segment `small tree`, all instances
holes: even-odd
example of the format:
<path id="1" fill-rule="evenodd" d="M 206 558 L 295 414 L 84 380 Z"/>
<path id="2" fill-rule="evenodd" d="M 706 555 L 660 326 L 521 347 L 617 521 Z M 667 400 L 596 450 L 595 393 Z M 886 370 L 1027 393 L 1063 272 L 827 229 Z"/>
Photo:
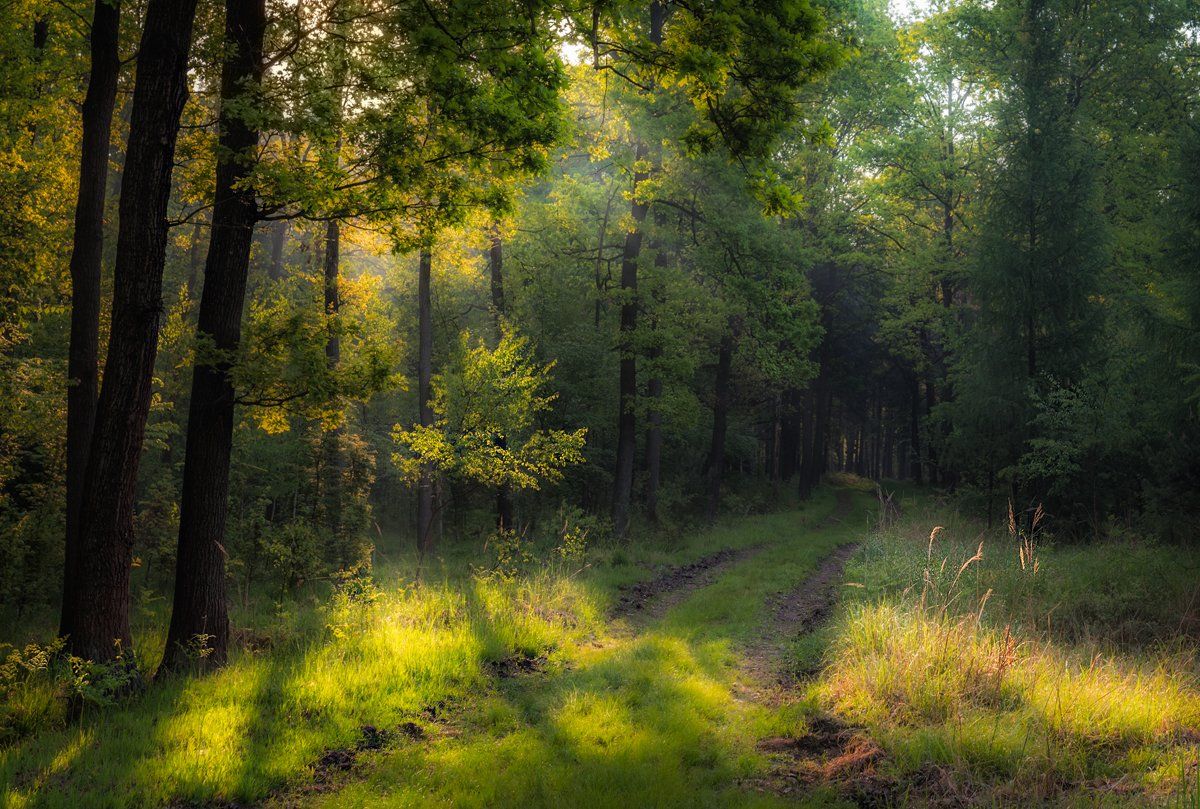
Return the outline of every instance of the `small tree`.
<path id="1" fill-rule="evenodd" d="M 433 425 L 396 426 L 392 432 L 399 449 L 392 457 L 405 478 L 416 482 L 424 469 L 489 486 L 504 486 L 513 491 L 538 490 L 543 484 L 559 482 L 564 468 L 582 461 L 586 429 L 568 431 L 541 428 L 537 417 L 549 409 L 558 395 L 548 390 L 553 363 L 541 364 L 534 357 L 529 342 L 506 325 L 494 350 L 463 332 L 457 354 L 444 373 L 433 378 Z"/>

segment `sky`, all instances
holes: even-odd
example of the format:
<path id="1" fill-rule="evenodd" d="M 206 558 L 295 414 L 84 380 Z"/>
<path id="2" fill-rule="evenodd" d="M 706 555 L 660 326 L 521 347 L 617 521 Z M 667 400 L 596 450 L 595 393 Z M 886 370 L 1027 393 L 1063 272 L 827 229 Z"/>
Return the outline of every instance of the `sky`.
<path id="1" fill-rule="evenodd" d="M 902 18 L 907 18 L 922 15 L 928 8 L 930 4 L 930 0 L 889 0 L 890 9 L 895 16 Z"/>

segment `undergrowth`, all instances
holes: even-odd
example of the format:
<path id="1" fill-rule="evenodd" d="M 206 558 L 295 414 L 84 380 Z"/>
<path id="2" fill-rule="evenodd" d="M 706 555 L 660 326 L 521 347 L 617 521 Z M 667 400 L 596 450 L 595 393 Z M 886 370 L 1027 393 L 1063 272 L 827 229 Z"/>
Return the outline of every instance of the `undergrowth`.
<path id="1" fill-rule="evenodd" d="M 850 593 L 826 637 L 823 671 L 812 689 L 819 703 L 849 723 L 861 725 L 883 749 L 893 778 L 922 785 L 911 797 L 916 803 L 949 800 L 957 805 L 1088 804 L 1196 806 L 1200 740 L 1200 668 L 1193 630 L 1200 552 L 1179 547 L 1127 542 L 1061 546 L 1040 530 L 1040 513 L 1024 531 L 1017 520 L 991 533 L 938 507 L 919 508 L 923 501 L 909 499 L 904 519 L 872 535 L 847 571 Z"/>

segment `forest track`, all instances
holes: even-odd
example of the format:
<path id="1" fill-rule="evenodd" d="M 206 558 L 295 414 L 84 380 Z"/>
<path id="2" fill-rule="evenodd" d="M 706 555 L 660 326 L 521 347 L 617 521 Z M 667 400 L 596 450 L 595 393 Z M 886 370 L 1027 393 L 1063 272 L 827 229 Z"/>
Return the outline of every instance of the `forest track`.
<path id="1" fill-rule="evenodd" d="M 609 614 L 612 619 L 623 618 L 646 622 L 660 618 L 672 607 L 680 603 L 696 591 L 714 582 L 720 574 L 734 565 L 749 559 L 761 552 L 768 546 L 764 542 L 741 548 L 726 548 L 705 556 L 691 563 L 669 567 L 650 580 L 632 584 L 622 589 L 620 596 Z"/>
<path id="2" fill-rule="evenodd" d="M 815 571 L 795 587 L 769 599 L 766 607 L 770 617 L 743 650 L 743 667 L 756 688 L 772 690 L 792 685 L 804 674 L 783 666 L 783 658 L 788 644 L 795 639 L 816 629 L 827 620 L 838 600 L 838 592 L 846 564 L 860 546 L 856 541 L 839 546 L 819 563 Z M 818 526 L 818 530 L 846 521 L 853 507 L 853 492 L 841 488 L 837 493 L 837 504 L 834 511 Z"/>
<path id="3" fill-rule="evenodd" d="M 758 543 L 744 548 L 726 548 L 707 555 L 693 562 L 667 568 L 651 579 L 624 587 L 609 614 L 610 619 L 635 619 L 640 622 L 649 622 L 662 617 L 669 609 L 685 600 L 696 591 L 712 583 L 726 570 L 757 555 L 773 543 Z M 852 508 L 853 494 L 849 489 L 839 489 L 836 493 L 837 502 L 833 511 L 810 530 L 822 530 L 843 521 Z"/>

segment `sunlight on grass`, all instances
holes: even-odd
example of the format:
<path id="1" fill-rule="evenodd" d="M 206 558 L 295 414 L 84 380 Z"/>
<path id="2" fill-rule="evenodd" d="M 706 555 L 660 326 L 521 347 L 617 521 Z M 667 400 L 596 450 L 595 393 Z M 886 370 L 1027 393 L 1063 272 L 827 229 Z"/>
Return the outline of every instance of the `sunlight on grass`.
<path id="1" fill-rule="evenodd" d="M 937 766 L 960 789 L 1004 802 L 1006 795 L 1037 795 L 1039 800 L 1070 802 L 1074 789 L 1119 795 L 1121 803 L 1166 800 L 1193 776 L 1200 761 L 1200 673 L 1194 643 L 1166 640 L 1179 631 L 1181 613 L 1171 611 L 1192 585 L 1198 554 L 1175 548 L 1093 547 L 1064 549 L 1027 543 L 1023 564 L 1016 542 L 1005 533 L 983 535 L 982 554 L 977 556 L 978 528 L 964 524 L 930 534 L 923 514 L 871 539 L 847 575 L 862 586 L 828 633 L 824 670 L 811 691 L 822 705 L 847 721 L 864 726 L 887 753 L 890 767 L 902 774 Z M 1132 624 L 1142 628 L 1140 642 L 1132 652 L 1122 644 Z M 1120 566 L 1119 580 L 1105 578 Z"/>
<path id="2" fill-rule="evenodd" d="M 0 750 L 0 781 L 5 806 L 124 807 L 217 801 L 299 800 L 318 760 L 330 750 L 357 748 L 367 725 L 389 731 L 395 750 L 362 753 L 362 761 L 379 760 L 370 778 L 329 794 L 329 806 L 368 802 L 478 805 L 519 799 L 537 805 L 622 806 L 688 804 L 688 796 L 707 795 L 709 802 L 756 805 L 733 784 L 763 763 L 753 746 L 762 729 L 779 721 L 733 697 L 737 640 L 755 629 L 767 595 L 794 585 L 850 530 L 810 532 L 835 504 L 831 493 L 823 492 L 802 510 L 741 519 L 664 544 L 595 549 L 584 572 L 543 566 L 512 579 L 476 575 L 452 554 L 439 565 L 441 580 L 414 583 L 407 561 L 378 572 L 379 591 L 336 596 L 318 608 L 285 607 L 281 616 L 259 616 L 253 647 L 239 652 L 225 669 L 206 677 L 183 676 L 155 685 L 122 706 L 89 709 L 81 725 L 35 734 Z M 686 563 L 722 548 L 764 545 L 766 549 L 668 613 L 660 628 L 633 636 L 605 632 L 605 614 L 619 585 L 650 576 L 657 565 Z M 490 665 L 499 661 L 537 659 L 547 675 L 500 680 Z M 424 729 L 427 740 L 412 744 L 392 731 L 407 720 Z"/>

